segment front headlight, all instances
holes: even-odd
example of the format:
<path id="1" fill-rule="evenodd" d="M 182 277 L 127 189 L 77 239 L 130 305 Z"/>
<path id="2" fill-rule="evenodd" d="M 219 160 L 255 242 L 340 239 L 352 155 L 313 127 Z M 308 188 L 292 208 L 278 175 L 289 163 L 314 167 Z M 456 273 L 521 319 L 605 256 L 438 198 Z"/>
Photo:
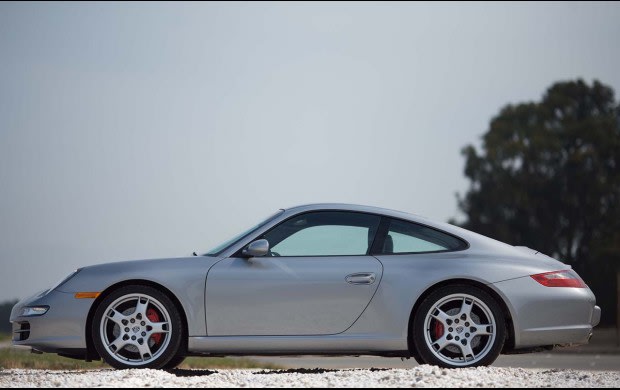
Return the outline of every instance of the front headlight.
<path id="1" fill-rule="evenodd" d="M 20 317 L 26 317 L 41 316 L 45 314 L 49 310 L 49 306 L 35 306 L 33 307 L 25 307 L 21 309 Z"/>

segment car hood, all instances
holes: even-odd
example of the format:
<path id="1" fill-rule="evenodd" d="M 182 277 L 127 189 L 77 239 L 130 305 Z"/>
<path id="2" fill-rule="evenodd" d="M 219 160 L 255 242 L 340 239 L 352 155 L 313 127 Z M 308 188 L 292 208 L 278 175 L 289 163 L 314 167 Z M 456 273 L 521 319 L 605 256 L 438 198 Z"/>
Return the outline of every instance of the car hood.
<path id="1" fill-rule="evenodd" d="M 182 280 L 191 276 L 195 277 L 202 274 L 206 278 L 207 270 L 222 258 L 205 256 L 193 256 L 189 257 L 136 260 L 105 263 L 84 267 L 72 278 L 57 288 L 58 291 L 72 293 L 86 291 L 99 292 L 114 284 L 129 280 L 144 280 L 166 285 L 172 280 Z"/>

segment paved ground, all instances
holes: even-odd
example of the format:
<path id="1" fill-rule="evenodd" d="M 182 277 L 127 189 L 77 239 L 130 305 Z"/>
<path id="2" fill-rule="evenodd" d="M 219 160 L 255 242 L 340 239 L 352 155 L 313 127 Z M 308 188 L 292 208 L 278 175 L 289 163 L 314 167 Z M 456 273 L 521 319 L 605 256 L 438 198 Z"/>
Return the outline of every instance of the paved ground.
<path id="1" fill-rule="evenodd" d="M 533 368 L 591 370 L 604 371 L 609 370 L 620 371 L 620 348 L 617 338 L 616 328 L 597 328 L 589 344 L 581 346 L 554 349 L 551 353 L 540 353 L 516 355 L 501 355 L 493 366 L 498 367 L 510 367 Z M 411 368 L 419 365 L 412 359 L 403 361 L 397 358 L 381 358 L 365 356 L 358 357 L 252 357 L 256 360 L 274 363 L 289 368 L 328 368 L 333 369 L 356 368 Z"/>

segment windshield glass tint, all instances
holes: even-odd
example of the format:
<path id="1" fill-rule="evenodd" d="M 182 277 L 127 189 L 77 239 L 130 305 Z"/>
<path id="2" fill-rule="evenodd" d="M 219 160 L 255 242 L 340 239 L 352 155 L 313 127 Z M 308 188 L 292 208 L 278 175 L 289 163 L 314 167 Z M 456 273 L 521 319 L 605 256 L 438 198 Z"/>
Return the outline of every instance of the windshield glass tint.
<path id="1" fill-rule="evenodd" d="M 258 224 L 246 230 L 227 241 L 217 246 L 204 254 L 204 256 L 217 256 L 226 249 L 240 240 L 249 235 L 280 215 L 285 210 L 280 210 L 267 218 Z"/>
<path id="2" fill-rule="evenodd" d="M 363 255 L 367 253 L 380 221 L 380 217 L 356 212 L 324 211 L 304 214 L 292 218 L 284 222 L 264 235 L 272 247 L 271 253 L 276 256 L 340 256 Z"/>

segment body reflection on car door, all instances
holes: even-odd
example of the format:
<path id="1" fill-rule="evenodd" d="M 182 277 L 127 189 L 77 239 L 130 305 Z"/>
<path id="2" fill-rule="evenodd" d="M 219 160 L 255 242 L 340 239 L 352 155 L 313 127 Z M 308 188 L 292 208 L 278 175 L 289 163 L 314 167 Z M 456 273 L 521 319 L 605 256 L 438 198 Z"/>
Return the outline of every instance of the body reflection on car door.
<path id="1" fill-rule="evenodd" d="M 261 335 L 286 336 L 328 335 L 342 333 L 352 326 L 368 305 L 379 285 L 383 270 L 382 264 L 374 257 L 367 254 L 380 220 L 377 216 L 359 213 L 341 212 L 316 212 L 291 218 L 260 237 L 268 240 L 272 246 L 272 250 L 267 256 L 247 258 L 236 255 L 219 262 L 209 271 L 206 290 L 207 333 L 211 336 L 256 336 Z"/>

